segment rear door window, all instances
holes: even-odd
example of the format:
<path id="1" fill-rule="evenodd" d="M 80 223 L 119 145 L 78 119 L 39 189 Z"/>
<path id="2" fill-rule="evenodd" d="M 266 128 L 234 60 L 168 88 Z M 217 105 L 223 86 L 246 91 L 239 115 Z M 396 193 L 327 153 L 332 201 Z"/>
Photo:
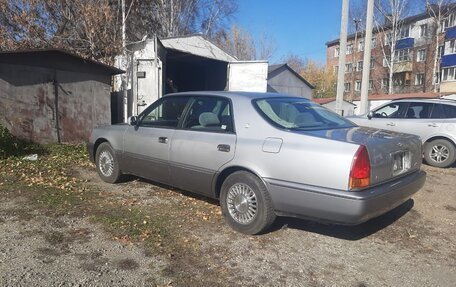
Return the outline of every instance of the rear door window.
<path id="1" fill-rule="evenodd" d="M 186 117 L 181 128 L 199 131 L 224 132 L 234 132 L 231 108 L 231 104 L 228 99 L 219 97 L 196 97 L 188 110 Z"/>
<path id="2" fill-rule="evenodd" d="M 443 109 L 443 105 L 439 104 L 434 104 L 434 106 L 431 113 L 430 118 L 434 119 L 438 119 L 445 118 L 444 110 Z"/>
<path id="3" fill-rule="evenodd" d="M 405 118 L 412 119 L 425 119 L 429 118 L 432 108 L 433 104 L 429 103 L 415 102 L 417 103 L 410 103 L 407 109 L 407 111 L 405 115 Z"/>

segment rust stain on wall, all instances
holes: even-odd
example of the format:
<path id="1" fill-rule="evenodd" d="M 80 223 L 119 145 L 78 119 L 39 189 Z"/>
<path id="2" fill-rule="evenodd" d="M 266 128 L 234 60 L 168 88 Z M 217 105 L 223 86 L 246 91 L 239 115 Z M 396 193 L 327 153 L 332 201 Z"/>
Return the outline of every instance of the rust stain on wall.
<path id="1" fill-rule="evenodd" d="M 0 123 L 6 126 L 14 135 L 41 143 L 53 143 L 57 142 L 56 116 L 60 117 L 59 118 L 61 140 L 65 143 L 80 143 L 88 140 L 93 127 L 100 124 L 109 124 L 111 120 L 109 85 L 109 81 L 95 80 L 91 79 L 90 75 L 64 71 L 56 71 L 42 68 L 37 72 L 37 68 L 25 66 L 7 65 L 1 64 L 0 69 L 0 90 L 2 94 L 0 98 Z M 56 114 L 55 99 L 53 83 L 48 80 L 56 76 L 60 87 L 58 94 L 59 99 L 58 116 Z M 94 78 L 99 77 L 95 74 Z"/>

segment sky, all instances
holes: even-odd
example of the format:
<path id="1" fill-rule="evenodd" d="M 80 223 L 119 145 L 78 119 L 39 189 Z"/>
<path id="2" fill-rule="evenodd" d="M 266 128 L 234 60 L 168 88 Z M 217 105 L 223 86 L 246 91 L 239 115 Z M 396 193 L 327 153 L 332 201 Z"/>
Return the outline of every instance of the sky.
<path id="1" fill-rule="evenodd" d="M 279 63 L 290 53 L 295 54 L 305 59 L 311 59 L 323 64 L 326 62 L 326 49 L 325 42 L 339 38 L 342 0 L 239 0 L 239 9 L 234 22 L 251 33 L 254 37 L 265 32 L 276 42 L 277 49 L 274 55 L 270 61 L 272 63 Z"/>

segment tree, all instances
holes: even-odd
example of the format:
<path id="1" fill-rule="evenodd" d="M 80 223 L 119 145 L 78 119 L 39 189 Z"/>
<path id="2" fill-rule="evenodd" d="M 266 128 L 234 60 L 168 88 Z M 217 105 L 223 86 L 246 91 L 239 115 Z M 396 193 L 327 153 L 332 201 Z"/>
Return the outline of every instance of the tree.
<path id="1" fill-rule="evenodd" d="M 118 52 L 121 46 L 118 35 L 118 30 L 115 24 L 115 17 L 108 0 L 92 0 L 82 1 L 60 0 L 0 0 L 3 13 L 0 17 L 0 46 L 1 50 L 48 48 L 61 48 L 88 58 L 109 62 Z"/>
<path id="2" fill-rule="evenodd" d="M 201 1 L 200 5 L 202 9 L 200 9 L 200 19 L 199 23 L 202 33 L 212 39 L 217 37 L 221 32 L 225 31 L 228 26 L 233 15 L 237 12 L 238 8 L 237 2 L 233 0 L 199 0 Z"/>
<path id="3" fill-rule="evenodd" d="M 429 14 L 432 18 L 434 23 L 434 34 L 433 32 L 434 40 L 434 45 L 432 81 L 433 89 L 434 92 L 437 92 L 437 82 L 438 72 L 439 50 L 439 42 L 440 33 L 442 30 L 442 23 L 448 16 L 452 10 L 456 7 L 452 0 L 426 0 L 426 7 Z"/>
<path id="4" fill-rule="evenodd" d="M 122 19 L 121 15 L 122 3 L 125 2 L 126 18 L 126 44 L 156 35 L 162 37 L 180 36 L 185 34 L 201 32 L 212 38 L 226 30 L 228 22 L 237 9 L 236 0 L 84 0 L 0 0 L 0 50 L 44 48 L 61 48 L 85 57 L 109 63 L 113 62 L 115 56 L 122 52 Z"/>
<path id="5" fill-rule="evenodd" d="M 225 33 L 216 40 L 217 44 L 219 45 L 229 54 L 236 57 L 239 60 L 254 60 L 256 56 L 256 50 L 254 41 L 250 33 L 242 28 L 235 25 L 233 25 L 229 32 Z"/>
<path id="6" fill-rule="evenodd" d="M 235 57 L 239 60 L 269 60 L 274 54 L 277 48 L 275 40 L 266 32 L 262 32 L 258 38 L 255 40 L 251 33 L 243 28 L 236 25 L 233 25 L 229 31 L 224 31 L 221 33 L 213 40 L 217 44 L 229 54 Z"/>
<path id="7" fill-rule="evenodd" d="M 377 18 L 375 22 L 377 29 L 384 37 L 381 37 L 381 43 L 384 61 L 388 70 L 388 93 L 393 94 L 393 77 L 395 69 L 396 42 L 406 33 L 404 25 L 404 20 L 410 11 L 409 0 L 383 0 L 381 1 L 377 1 L 375 6 L 380 16 L 384 20 L 383 23 Z"/>
<path id="8" fill-rule="evenodd" d="M 263 31 L 260 35 L 255 41 L 256 53 L 256 59 L 259 60 L 270 60 L 275 53 L 277 49 L 277 43 L 273 37 L 265 31 Z"/>
<path id="9" fill-rule="evenodd" d="M 306 60 L 297 55 L 291 54 L 284 59 L 287 64 L 294 70 L 315 87 L 313 93 L 313 97 L 316 98 L 333 97 L 336 95 L 336 91 L 337 75 L 331 69 L 312 60 Z"/>

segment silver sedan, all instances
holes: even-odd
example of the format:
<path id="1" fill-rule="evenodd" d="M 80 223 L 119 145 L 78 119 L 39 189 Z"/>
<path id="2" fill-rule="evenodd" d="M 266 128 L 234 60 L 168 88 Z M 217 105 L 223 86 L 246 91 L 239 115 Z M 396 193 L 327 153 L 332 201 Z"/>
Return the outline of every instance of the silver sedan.
<path id="1" fill-rule="evenodd" d="M 131 174 L 164 184 L 219 199 L 224 216 L 229 225 L 242 233 L 253 234 L 264 232 L 278 215 L 294 216 L 341 224 L 358 224 L 385 213 L 403 203 L 422 187 L 425 181 L 425 174 L 421 169 L 421 141 L 417 136 L 360 127 L 328 110 L 305 99 L 277 94 L 217 92 L 189 92 L 164 96 L 139 115 L 129 119 L 129 123 L 99 127 L 93 130 L 88 146 L 88 150 L 101 178 L 107 182 L 114 183 L 121 180 L 123 174 Z"/>

